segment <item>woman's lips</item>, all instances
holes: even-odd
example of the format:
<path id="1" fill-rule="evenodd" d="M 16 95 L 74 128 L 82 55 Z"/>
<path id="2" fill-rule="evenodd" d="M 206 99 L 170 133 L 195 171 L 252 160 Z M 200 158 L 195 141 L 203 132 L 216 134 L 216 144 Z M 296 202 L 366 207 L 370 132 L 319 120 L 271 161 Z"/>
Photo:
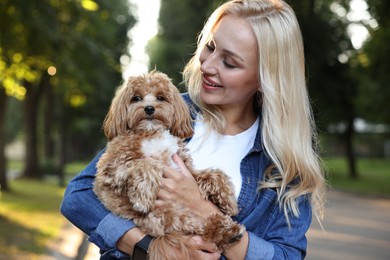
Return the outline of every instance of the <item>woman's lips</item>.
<path id="1" fill-rule="evenodd" d="M 207 78 L 203 78 L 203 87 L 206 89 L 210 89 L 210 90 L 218 88 L 222 88 L 222 85 L 217 84 L 213 81 Z"/>

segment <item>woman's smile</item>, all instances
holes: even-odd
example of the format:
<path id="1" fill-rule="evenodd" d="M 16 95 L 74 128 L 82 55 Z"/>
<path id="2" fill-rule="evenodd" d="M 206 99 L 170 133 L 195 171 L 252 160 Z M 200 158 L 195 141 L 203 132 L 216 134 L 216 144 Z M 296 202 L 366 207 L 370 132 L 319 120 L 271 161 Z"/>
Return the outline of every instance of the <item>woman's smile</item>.
<path id="1" fill-rule="evenodd" d="M 210 79 L 206 77 L 204 77 L 203 80 L 203 88 L 206 90 L 213 90 L 222 88 L 223 86 L 216 83 Z"/>

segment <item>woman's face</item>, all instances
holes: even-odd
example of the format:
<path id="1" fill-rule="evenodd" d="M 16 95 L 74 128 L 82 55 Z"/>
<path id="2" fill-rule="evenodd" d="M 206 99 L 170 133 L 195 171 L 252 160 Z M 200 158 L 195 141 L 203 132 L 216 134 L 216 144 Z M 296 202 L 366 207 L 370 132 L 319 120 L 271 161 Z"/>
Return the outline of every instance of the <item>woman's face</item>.
<path id="1" fill-rule="evenodd" d="M 203 82 L 200 94 L 202 101 L 207 104 L 219 106 L 222 109 L 227 106 L 231 108 L 236 106 L 245 107 L 252 102 L 254 95 L 259 88 L 258 71 L 258 58 L 257 42 L 253 32 L 246 20 L 232 15 L 228 15 L 223 17 L 213 30 L 211 34 L 210 39 L 202 51 L 200 57 L 201 69 L 203 76 Z"/>

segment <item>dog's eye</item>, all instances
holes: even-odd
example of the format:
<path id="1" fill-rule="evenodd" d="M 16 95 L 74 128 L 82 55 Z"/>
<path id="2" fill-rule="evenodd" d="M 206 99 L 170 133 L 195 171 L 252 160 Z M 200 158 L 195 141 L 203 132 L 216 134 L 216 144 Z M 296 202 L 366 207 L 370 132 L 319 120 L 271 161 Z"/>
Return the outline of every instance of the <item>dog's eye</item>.
<path id="1" fill-rule="evenodd" d="M 141 96 L 134 96 L 134 98 L 133 96 L 131 100 L 134 102 L 137 102 L 142 100 Z"/>
<path id="2" fill-rule="evenodd" d="M 165 101 L 165 97 L 163 96 L 157 96 L 157 100 L 160 101 Z"/>

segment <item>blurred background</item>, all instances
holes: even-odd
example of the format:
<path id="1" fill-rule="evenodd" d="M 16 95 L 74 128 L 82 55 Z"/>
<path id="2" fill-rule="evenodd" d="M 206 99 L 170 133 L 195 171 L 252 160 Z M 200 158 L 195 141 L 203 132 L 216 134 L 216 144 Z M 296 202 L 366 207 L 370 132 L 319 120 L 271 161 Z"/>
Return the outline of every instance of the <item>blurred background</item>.
<path id="1" fill-rule="evenodd" d="M 114 1 L 92 0 L 0 0 L 0 259 L 86 259 L 88 246 L 84 237 L 78 233 L 79 240 L 68 238 L 75 234 L 67 221 L 60 215 L 58 210 L 66 184 L 105 146 L 106 140 L 101 130 L 102 123 L 116 88 L 130 75 L 156 68 L 168 74 L 182 92 L 181 71 L 195 49 L 196 38 L 206 19 L 221 1 L 183 0 L 118 0 Z M 376 205 L 372 210 L 383 211 L 383 217 L 356 224 L 356 228 L 365 224 L 373 226 L 371 241 L 375 252 L 379 243 L 385 259 L 390 258 L 390 104 L 390 0 L 287 0 L 295 10 L 302 29 L 305 47 L 308 86 L 320 136 L 320 143 L 329 182 L 333 191 L 330 204 L 344 209 L 364 204 Z M 323 236 L 316 226 L 309 235 L 319 242 L 316 248 L 321 248 Z M 334 259 L 317 252 L 309 259 Z M 62 243 L 68 246 L 67 253 L 58 248 Z M 367 231 L 355 246 L 367 239 Z M 354 257 L 337 259 L 370 259 L 369 255 L 365 258 Z M 352 219 L 358 210 L 349 212 Z M 332 208 L 334 214 L 341 214 L 336 208 Z M 344 239 L 352 244 L 349 236 Z M 338 222 L 345 226 L 348 221 Z"/>

